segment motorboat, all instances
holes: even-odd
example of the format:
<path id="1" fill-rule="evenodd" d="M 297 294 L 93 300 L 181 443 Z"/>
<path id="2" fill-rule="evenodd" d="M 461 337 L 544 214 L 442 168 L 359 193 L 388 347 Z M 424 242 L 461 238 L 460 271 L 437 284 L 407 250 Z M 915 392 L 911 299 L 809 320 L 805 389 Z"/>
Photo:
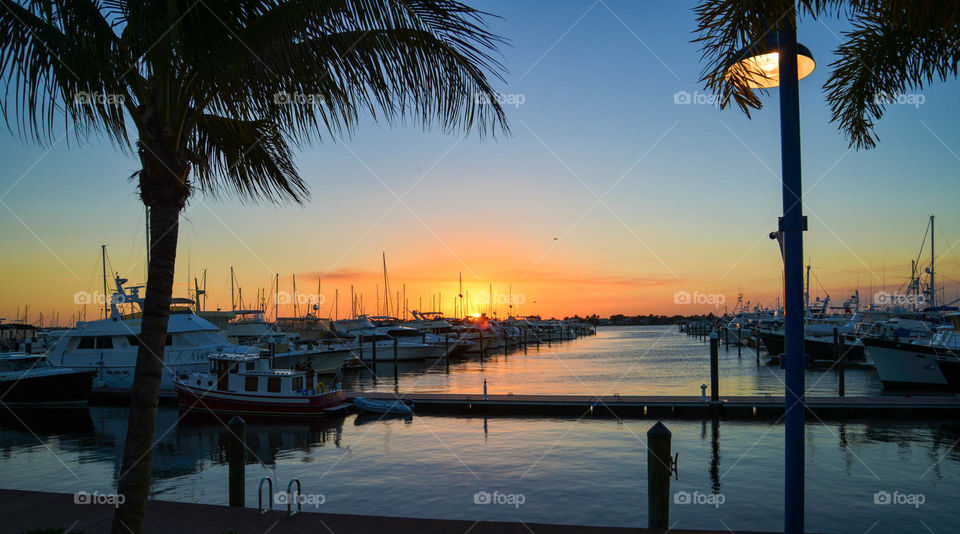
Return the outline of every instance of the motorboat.
<path id="1" fill-rule="evenodd" d="M 362 397 L 357 397 L 353 399 L 353 404 L 358 408 L 364 411 L 376 413 L 389 414 L 411 415 L 413 413 L 412 408 L 399 399 L 393 400 L 388 400 L 370 399 Z"/>
<path id="2" fill-rule="evenodd" d="M 140 346 L 142 300 L 136 287 L 124 288 L 125 279 L 117 277 L 117 291 L 111 299 L 109 318 L 93 321 L 81 321 L 62 334 L 46 355 L 51 366 L 94 372 L 93 389 L 94 393 L 127 394 L 133 385 L 135 367 Z M 180 374 L 204 371 L 208 366 L 208 356 L 213 353 L 260 356 L 260 348 L 231 343 L 217 326 L 193 313 L 189 306 L 172 307 L 169 317 L 163 359 L 163 369 L 161 379 L 161 396 L 174 395 L 174 378 Z M 130 306 L 132 311 L 125 314 L 121 312 L 121 306 Z"/>
<path id="3" fill-rule="evenodd" d="M 252 355 L 224 354 L 210 354 L 208 371 L 178 376 L 174 382 L 181 410 L 205 410 L 213 412 L 264 415 L 301 416 L 317 416 L 344 409 L 348 406 L 338 380 L 329 386 L 312 369 L 278 369 L 273 367 L 271 358 Z"/>
<path id="4" fill-rule="evenodd" d="M 57 406 L 83 404 L 87 402 L 91 389 L 94 375 L 93 371 L 53 367 L 47 359 L 46 355 L 23 352 L 0 353 L 0 398 L 5 405 L 20 406 Z"/>
<path id="5" fill-rule="evenodd" d="M 950 376 L 960 360 L 960 312 L 948 315 L 952 325 L 938 328 L 932 338 L 917 340 L 866 336 L 861 338 L 868 356 L 873 363 L 884 386 L 888 388 L 912 388 L 949 389 L 951 384 L 943 370 Z"/>
<path id="6" fill-rule="evenodd" d="M 435 357 L 442 357 L 444 351 L 443 346 L 425 342 L 426 334 L 411 328 L 381 323 L 379 326 L 366 316 L 359 316 L 358 318 L 335 321 L 332 324 L 334 334 L 338 337 L 346 339 L 355 339 L 358 344 L 358 355 L 363 361 L 382 360 L 392 360 L 396 353 L 396 359 L 402 361 L 422 360 Z"/>

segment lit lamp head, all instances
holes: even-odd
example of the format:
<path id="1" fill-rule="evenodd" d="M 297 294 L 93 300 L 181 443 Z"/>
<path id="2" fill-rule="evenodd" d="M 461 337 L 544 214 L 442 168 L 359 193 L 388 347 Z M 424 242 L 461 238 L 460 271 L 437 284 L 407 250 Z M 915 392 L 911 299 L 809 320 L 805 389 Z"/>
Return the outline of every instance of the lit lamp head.
<path id="1" fill-rule="evenodd" d="M 728 64 L 725 73 L 725 79 L 730 80 L 736 79 L 745 80 L 748 87 L 752 89 L 777 87 L 780 83 L 779 60 L 779 41 L 777 32 L 772 32 L 765 43 L 746 48 L 739 53 L 735 59 Z M 809 49 L 797 42 L 797 53 L 798 79 L 802 79 L 809 75 L 815 68 L 815 62 Z"/>

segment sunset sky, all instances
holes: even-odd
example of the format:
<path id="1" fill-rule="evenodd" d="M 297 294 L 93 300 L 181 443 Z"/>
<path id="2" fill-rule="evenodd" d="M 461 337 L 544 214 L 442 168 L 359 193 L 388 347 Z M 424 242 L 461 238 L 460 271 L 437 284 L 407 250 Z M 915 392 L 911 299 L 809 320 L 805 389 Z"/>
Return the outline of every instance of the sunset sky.
<path id="1" fill-rule="evenodd" d="M 742 291 L 745 300 L 774 306 L 781 284 L 781 259 L 776 243 L 768 238 L 781 212 L 778 93 L 773 89 L 751 121 L 738 111 L 710 106 L 698 81 L 701 67 L 691 2 L 467 0 L 472 5 L 503 17 L 491 21 L 493 31 L 511 40 L 501 51 L 509 72 L 503 85 L 512 134 L 492 140 L 364 122 L 350 139 L 318 142 L 299 153 L 297 162 L 313 196 L 304 206 L 247 205 L 231 199 L 193 198 L 181 220 L 176 296 L 187 296 L 187 281 L 207 269 L 208 308 L 230 308 L 230 266 L 234 267 L 247 305 L 280 274 L 280 291 L 292 292 L 291 275 L 296 272 L 298 293 L 315 294 L 322 276 L 321 315 L 329 315 L 338 288 L 341 317 L 348 313 L 351 283 L 368 313 L 376 313 L 375 284 L 383 291 L 381 253 L 385 253 L 393 294 L 405 285 L 410 308 L 431 308 L 431 295 L 442 294 L 444 311 L 451 312 L 460 272 L 474 311 L 492 283 L 496 300 L 505 303 L 512 286 L 516 313 L 544 315 L 724 312 Z M 813 296 L 828 291 L 837 304 L 859 287 L 864 304 L 878 290 L 895 291 L 908 277 L 930 214 L 937 215 L 937 273 L 948 302 L 960 297 L 960 175 L 960 85 L 955 81 L 923 87 L 909 103 L 890 105 L 877 128 L 881 144 L 871 151 L 852 151 L 831 120 L 822 88 L 846 22 L 805 20 L 798 37 L 813 53 L 819 68 L 800 83 L 805 214 L 810 218 L 804 251 L 814 268 Z M 81 308 L 73 303 L 75 293 L 101 291 L 100 245 L 106 244 L 113 270 L 139 284 L 144 279 L 144 212 L 130 175 L 138 169 L 137 159 L 96 138 L 78 143 L 72 134 L 43 149 L 1 130 L 0 213 L 5 254 L 0 255 L 0 317 L 12 319 L 29 304 L 31 320 L 58 310 L 63 325 Z M 721 306 L 675 304 L 674 294 L 681 291 L 699 295 L 723 295 Z"/>

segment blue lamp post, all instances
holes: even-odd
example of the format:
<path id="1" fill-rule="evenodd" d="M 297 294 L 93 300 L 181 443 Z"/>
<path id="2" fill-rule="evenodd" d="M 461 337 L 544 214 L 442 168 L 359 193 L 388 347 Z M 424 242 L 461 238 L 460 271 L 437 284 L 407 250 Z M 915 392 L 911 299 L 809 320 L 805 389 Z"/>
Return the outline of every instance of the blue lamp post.
<path id="1" fill-rule="evenodd" d="M 737 60 L 727 67 L 727 78 L 735 76 L 746 81 L 751 88 L 780 88 L 782 178 L 783 216 L 778 223 L 782 239 L 784 268 L 785 324 L 785 497 L 784 532 L 788 534 L 801 534 L 804 527 L 804 426 L 805 422 L 804 383 L 805 360 L 804 356 L 803 261 L 803 233 L 806 229 L 806 218 L 802 215 L 801 192 L 801 170 L 798 80 L 810 74 L 816 65 L 807 47 L 797 44 L 794 13 L 790 13 L 776 33 L 763 44 L 746 49 Z"/>

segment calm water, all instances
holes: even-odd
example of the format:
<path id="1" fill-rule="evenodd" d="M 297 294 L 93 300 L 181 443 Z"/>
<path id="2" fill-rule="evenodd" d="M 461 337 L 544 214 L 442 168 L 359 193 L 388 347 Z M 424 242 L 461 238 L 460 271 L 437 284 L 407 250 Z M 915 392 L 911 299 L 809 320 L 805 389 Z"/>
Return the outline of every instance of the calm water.
<path id="1" fill-rule="evenodd" d="M 481 362 L 478 355 L 461 362 L 452 361 L 448 371 L 444 361 L 400 363 L 398 376 L 394 377 L 392 360 L 384 360 L 376 366 L 376 381 L 372 369 L 351 373 L 345 377 L 345 388 L 368 391 L 435 392 L 482 392 L 483 380 L 487 380 L 489 393 L 623 394 L 701 395 L 700 385 L 710 381 L 708 344 L 677 332 L 676 327 L 615 327 L 599 328 L 597 335 L 567 342 L 510 351 L 507 355 L 494 351 Z M 720 392 L 724 395 L 783 394 L 783 372 L 777 367 L 757 366 L 755 349 L 744 347 L 739 358 L 736 346 L 720 347 Z M 845 374 L 847 395 L 875 395 L 881 391 L 881 384 L 874 370 L 848 369 Z M 837 396 L 837 374 L 810 371 L 806 378 L 807 391 L 811 394 Z"/>
<path id="2" fill-rule="evenodd" d="M 311 422 L 249 423 L 246 436 L 252 462 L 248 467 L 248 506 L 256 506 L 255 485 L 266 475 L 284 486 L 294 476 L 302 481 L 304 494 L 313 496 L 305 511 L 628 526 L 646 526 L 646 459 L 644 435 L 654 421 L 585 419 L 415 417 L 411 422 L 349 417 Z M 960 423 L 859 421 L 849 424 L 811 420 L 807 429 L 807 518 L 809 530 L 824 532 L 954 532 L 960 498 Z M 556 347 L 458 364 L 426 372 L 403 368 L 397 380 L 401 391 L 476 391 L 485 376 L 490 389 L 529 392 L 698 394 L 706 366 L 703 345 L 662 328 L 602 329 L 599 335 Z M 781 529 L 783 427 L 767 421 L 713 423 L 687 420 L 666 422 L 673 433 L 673 449 L 679 452 L 679 476 L 671 490 L 706 504 L 673 504 L 670 513 L 676 528 L 733 529 Z M 7 416 L 0 427 L 0 487 L 65 492 L 110 492 L 116 483 L 125 429 L 126 407 L 93 407 L 68 414 L 20 414 L 29 429 Z M 225 505 L 227 500 L 226 429 L 217 419 L 180 419 L 176 407 L 160 408 L 154 464 L 154 498 Z M 738 362 L 735 350 L 723 355 L 721 392 L 777 393 L 777 371 L 757 367 L 752 355 Z M 848 376 L 848 389 L 871 394 L 878 386 L 875 376 L 861 370 Z M 474 504 L 479 492 L 495 493 L 505 504 Z M 893 499 L 923 504 L 874 504 L 878 492 L 888 492 Z M 356 387 L 373 388 L 373 378 L 368 373 L 350 378 Z M 826 376 L 813 390 L 831 393 L 835 379 Z M 391 376 L 377 378 L 376 389 L 391 390 L 395 380 Z M 811 372 L 808 383 L 822 378 Z"/>

